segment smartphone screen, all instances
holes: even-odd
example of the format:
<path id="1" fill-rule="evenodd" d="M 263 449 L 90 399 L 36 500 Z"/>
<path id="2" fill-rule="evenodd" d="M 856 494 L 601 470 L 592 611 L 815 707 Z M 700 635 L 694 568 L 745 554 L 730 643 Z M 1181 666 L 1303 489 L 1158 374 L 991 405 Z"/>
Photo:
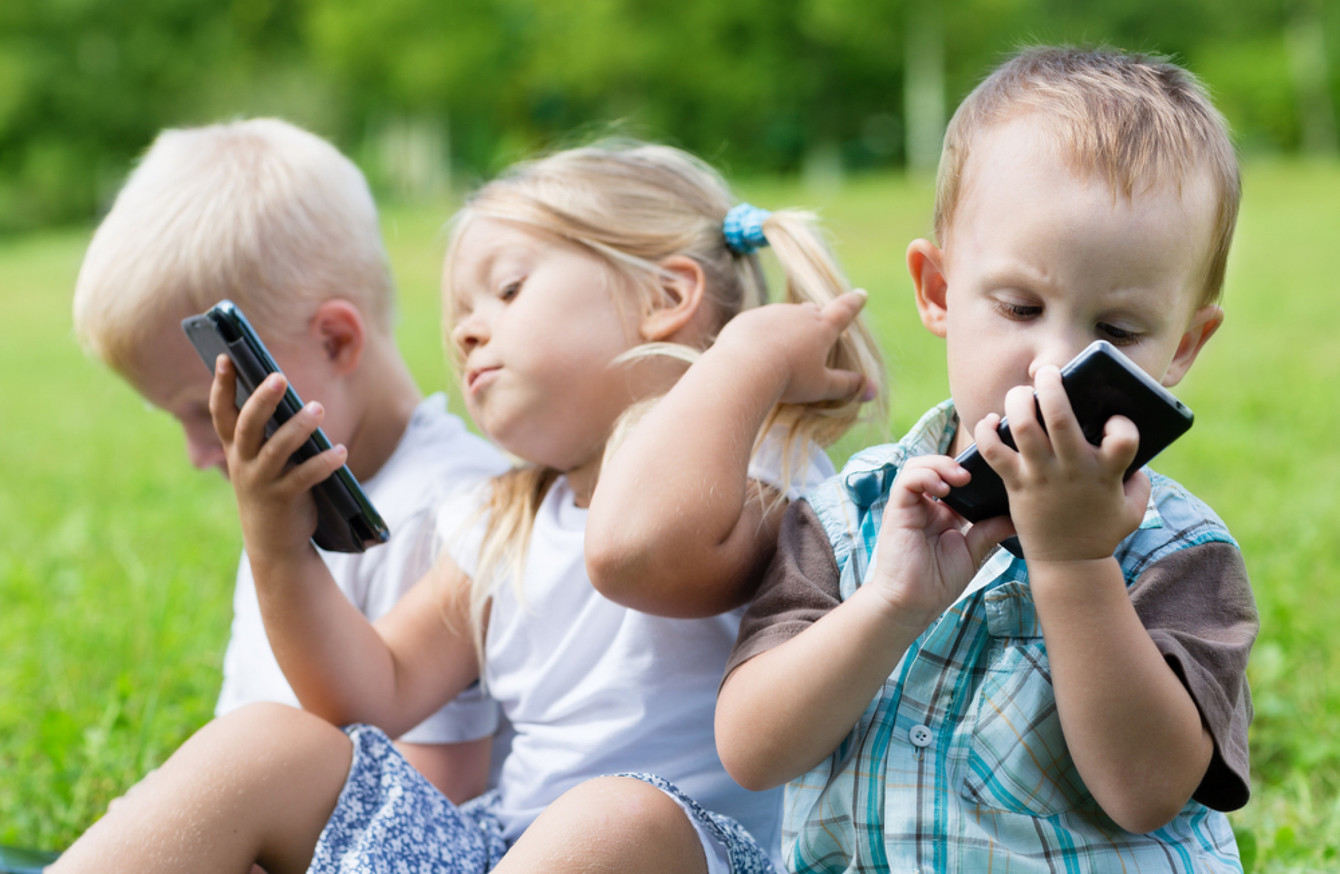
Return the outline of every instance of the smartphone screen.
<path id="1" fill-rule="evenodd" d="M 1135 459 L 1126 472 L 1127 478 L 1192 426 L 1193 418 L 1191 410 L 1107 341 L 1095 341 L 1062 369 L 1062 380 L 1076 418 L 1089 442 L 1098 446 L 1107 420 L 1116 415 L 1123 415 L 1133 421 L 1139 432 L 1139 446 Z M 973 479 L 965 486 L 952 489 L 943 501 L 971 522 L 1009 513 L 1009 505 L 1005 487 L 999 476 L 979 454 L 975 444 L 958 456 L 957 461 L 971 472 Z M 1007 421 L 1002 421 L 996 432 L 1009 447 L 1015 446 Z"/>
<path id="2" fill-rule="evenodd" d="M 183 329 L 212 374 L 218 354 L 227 354 L 234 363 L 237 375 L 236 400 L 239 410 L 259 384 L 271 373 L 282 372 L 241 311 L 230 301 L 224 300 L 205 313 L 187 318 L 182 322 Z M 361 552 L 388 539 L 391 533 L 348 467 L 344 465 L 312 489 L 318 511 L 318 525 L 312 540 L 322 549 L 341 552 Z M 304 404 L 290 384 L 266 429 L 267 436 L 302 408 Z M 323 431 L 317 429 L 292 458 L 298 463 L 330 448 L 331 444 Z"/>

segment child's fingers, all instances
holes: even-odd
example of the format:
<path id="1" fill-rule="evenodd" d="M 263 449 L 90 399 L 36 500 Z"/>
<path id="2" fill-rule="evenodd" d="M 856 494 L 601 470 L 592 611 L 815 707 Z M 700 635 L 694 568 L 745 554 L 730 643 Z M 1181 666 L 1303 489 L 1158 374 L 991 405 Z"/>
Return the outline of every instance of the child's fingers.
<path id="1" fill-rule="evenodd" d="M 288 486 L 299 492 L 309 490 L 335 473 L 347 461 L 347 449 L 342 443 L 306 460 L 286 473 L 285 480 Z"/>
<path id="2" fill-rule="evenodd" d="M 234 444 L 245 458 L 254 458 L 260 453 L 262 445 L 266 443 L 266 428 L 287 388 L 287 382 L 282 374 L 272 373 L 254 390 L 237 415 L 232 437 Z"/>
<path id="3" fill-rule="evenodd" d="M 997 431 L 1002 417 L 995 413 L 989 413 L 980 420 L 973 428 L 973 435 L 975 444 L 980 454 L 990 463 L 993 455 L 998 456 L 1005 447 Z"/>
<path id="4" fill-rule="evenodd" d="M 876 389 L 874 383 L 863 375 L 854 371 L 830 369 L 827 373 L 828 390 L 820 400 L 840 400 L 854 397 L 858 397 L 861 402 L 867 402 L 873 400 L 876 394 Z"/>
<path id="5" fill-rule="evenodd" d="M 819 315 L 826 321 L 839 333 L 847 328 L 855 319 L 868 300 L 868 293 L 863 289 L 857 289 L 841 295 L 826 304 Z"/>
<path id="6" fill-rule="evenodd" d="M 1152 489 L 1151 483 L 1143 470 L 1138 470 L 1122 485 L 1129 505 L 1137 509 L 1147 507 Z"/>
<path id="7" fill-rule="evenodd" d="M 1003 418 L 999 414 L 990 413 L 977 423 L 973 432 L 975 441 L 979 454 L 995 472 L 1003 477 L 1018 464 L 1018 452 L 1006 445 L 997 431 Z"/>
<path id="8" fill-rule="evenodd" d="M 215 361 L 214 374 L 209 397 L 209 409 L 216 432 L 225 446 L 232 442 L 237 420 L 236 397 L 236 380 L 232 363 L 227 355 L 220 354 Z"/>
<path id="9" fill-rule="evenodd" d="M 890 503 L 906 507 L 917 503 L 922 495 L 927 495 L 939 498 L 948 494 L 951 485 L 964 485 L 969 478 L 968 472 L 953 459 L 947 456 L 920 456 L 908 461 L 899 472 L 896 479 L 897 487 L 890 496 Z"/>
<path id="10" fill-rule="evenodd" d="M 320 426 L 324 418 L 324 407 L 318 402 L 309 402 L 279 427 L 274 432 L 258 449 L 256 457 L 264 466 L 275 471 L 282 470 Z"/>
<path id="11" fill-rule="evenodd" d="M 1072 460 L 1090 451 L 1088 442 L 1079 424 L 1065 390 L 1059 369 L 1053 366 L 1040 368 L 1035 377 L 1036 406 L 1042 422 L 1045 426 L 1048 441 L 1052 450 L 1061 461 Z"/>
<path id="12" fill-rule="evenodd" d="M 1042 456 L 1050 451 L 1050 443 L 1038 416 L 1036 399 L 1031 386 L 1016 386 L 1008 391 L 1004 400 L 1004 413 L 1009 422 L 1009 427 L 1019 454 L 1025 458 Z"/>
<path id="13" fill-rule="evenodd" d="M 980 567 L 995 546 L 1003 540 L 1017 533 L 1012 520 L 1009 516 L 997 516 L 971 524 L 965 534 L 965 539 L 975 567 Z"/>
<path id="14" fill-rule="evenodd" d="M 1105 425 L 1101 446 L 1101 453 L 1105 459 L 1109 460 L 1113 467 L 1124 472 L 1134 459 L 1139 447 L 1139 432 L 1137 426 L 1127 417 L 1118 415 L 1109 419 Z"/>

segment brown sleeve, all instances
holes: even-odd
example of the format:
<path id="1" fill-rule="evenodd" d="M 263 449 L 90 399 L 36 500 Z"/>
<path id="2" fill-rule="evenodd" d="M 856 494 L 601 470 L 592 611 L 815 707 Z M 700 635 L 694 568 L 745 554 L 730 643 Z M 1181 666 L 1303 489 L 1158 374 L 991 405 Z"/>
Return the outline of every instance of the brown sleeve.
<path id="1" fill-rule="evenodd" d="M 745 612 L 734 648 L 726 665 L 725 677 L 746 660 L 786 642 L 840 604 L 839 573 L 831 546 L 821 523 L 807 501 L 798 500 L 791 503 L 785 512 L 779 531 L 777 548 L 757 592 Z"/>
<path id="2" fill-rule="evenodd" d="M 1134 608 L 1164 657 L 1190 692 L 1215 743 L 1210 765 L 1193 798 L 1221 812 L 1239 809 L 1247 802 L 1250 790 L 1247 730 L 1253 713 L 1246 677 L 1247 659 L 1260 623 L 1241 554 L 1235 546 L 1225 543 L 1209 543 L 1181 550 L 1153 564 L 1134 582 L 1131 592 Z"/>

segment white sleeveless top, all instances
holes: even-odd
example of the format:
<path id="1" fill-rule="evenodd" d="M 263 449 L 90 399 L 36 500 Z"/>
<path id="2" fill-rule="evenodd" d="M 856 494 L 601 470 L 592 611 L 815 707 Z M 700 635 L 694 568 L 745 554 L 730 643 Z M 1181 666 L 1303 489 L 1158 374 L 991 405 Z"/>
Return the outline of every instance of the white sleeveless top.
<path id="1" fill-rule="evenodd" d="M 779 848 L 781 789 L 753 793 L 738 786 L 727 774 L 716 753 L 713 728 L 716 691 L 744 609 L 705 619 L 669 619 L 631 610 L 606 599 L 592 587 L 585 569 L 583 546 L 587 509 L 577 507 L 566 478 L 558 479 L 539 507 L 529 549 L 522 598 L 510 579 L 500 582 L 495 593 L 486 638 L 486 686 L 515 730 L 510 753 L 502 763 L 498 787 L 505 838 L 513 841 L 550 802 L 585 779 L 627 771 L 650 772 L 668 779 L 709 810 L 735 817 L 774 856 Z M 832 474 L 831 462 L 818 451 L 809 456 L 807 469 L 796 473 L 789 497 Z M 474 573 L 478 538 L 454 557 L 466 573 Z M 772 471 L 750 470 L 762 482 L 777 482 L 775 464 Z"/>

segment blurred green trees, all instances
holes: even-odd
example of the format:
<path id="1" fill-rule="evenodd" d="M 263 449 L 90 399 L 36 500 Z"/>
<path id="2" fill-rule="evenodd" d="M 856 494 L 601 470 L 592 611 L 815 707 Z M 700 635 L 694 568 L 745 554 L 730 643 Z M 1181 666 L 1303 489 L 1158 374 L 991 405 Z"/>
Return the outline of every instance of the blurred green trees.
<path id="1" fill-rule="evenodd" d="M 161 127 L 203 123 L 240 115 L 281 114 L 332 138 L 357 155 L 380 187 L 407 194 L 446 185 L 451 170 L 480 174 L 560 137 L 614 121 L 630 132 L 668 139 L 739 169 L 824 173 L 873 166 L 933 166 L 941 125 L 958 98 L 1005 52 L 1031 42 L 1092 42 L 1172 54 L 1208 81 L 1246 150 L 1334 153 L 1340 76 L 1340 4 L 1319 0 L 945 0 L 452 0 L 10 0 L 0 4 L 0 231 L 89 217 L 105 204 L 134 160 Z"/>

